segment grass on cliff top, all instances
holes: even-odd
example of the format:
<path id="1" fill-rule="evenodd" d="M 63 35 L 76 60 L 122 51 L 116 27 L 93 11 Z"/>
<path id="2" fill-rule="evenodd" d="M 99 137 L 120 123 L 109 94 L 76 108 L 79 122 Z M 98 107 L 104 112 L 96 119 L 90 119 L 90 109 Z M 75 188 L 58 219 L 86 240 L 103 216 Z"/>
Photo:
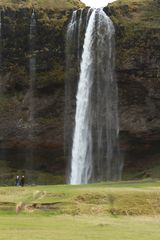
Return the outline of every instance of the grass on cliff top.
<path id="1" fill-rule="evenodd" d="M 15 9 L 20 8 L 38 8 L 58 10 L 61 9 L 67 9 L 80 8 L 86 6 L 79 0 L 0 0 L 0 6 L 5 7 L 10 7 Z"/>
<path id="2" fill-rule="evenodd" d="M 160 205 L 160 182 L 145 182 L 128 182 L 106 183 L 76 186 L 61 185 L 53 186 L 28 186 L 23 188 L 13 187 L 0 187 L 0 239 L 6 240 L 10 239 L 15 240 L 39 240 L 95 240 L 151 240 L 159 240 L 160 232 L 160 219 L 159 215 Z M 19 212 L 14 210 L 19 207 Z"/>
<path id="3" fill-rule="evenodd" d="M 113 9 L 113 14 L 112 18 L 115 23 L 124 25 L 125 26 L 134 25 L 134 27 L 149 28 L 160 28 L 160 3 L 159 3 L 154 0 L 118 0 L 109 5 L 109 8 Z"/>

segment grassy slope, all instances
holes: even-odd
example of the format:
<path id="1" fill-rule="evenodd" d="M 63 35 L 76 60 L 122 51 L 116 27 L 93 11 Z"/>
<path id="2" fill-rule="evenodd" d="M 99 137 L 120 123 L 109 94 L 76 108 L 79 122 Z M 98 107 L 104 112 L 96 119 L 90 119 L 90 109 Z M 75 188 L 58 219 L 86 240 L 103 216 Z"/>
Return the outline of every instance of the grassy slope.
<path id="1" fill-rule="evenodd" d="M 93 239 L 108 240 L 158 240 L 160 234 L 159 223 L 160 219 L 158 213 L 160 213 L 160 182 L 148 183 L 125 183 L 105 183 L 92 185 L 78 186 L 69 186 L 65 185 L 55 186 L 42 186 L 18 188 L 14 187 L 0 187 L 0 239 L 6 240 L 10 239 L 15 240 L 23 239 L 24 240 L 35 239 L 56 240 L 89 240 Z M 26 203 L 26 208 L 17 214 L 15 212 L 15 204 L 21 201 Z M 52 203 L 52 209 L 50 204 L 45 208 L 41 209 L 31 208 L 27 208 L 27 204 L 31 206 L 34 203 L 42 203 L 46 205 Z M 109 211 L 109 210 L 117 209 L 126 210 L 120 213 Z M 134 209 L 134 212 L 130 211 Z M 133 214 L 135 216 L 129 216 Z M 143 215 L 145 212 L 146 216 Z"/>
<path id="2" fill-rule="evenodd" d="M 78 0 L 44 0 L 25 0 L 27 1 L 19 0 L 0 0 L 0 6 L 4 7 L 21 8 L 28 8 L 32 7 L 36 8 L 53 9 L 64 9 L 79 8 L 84 7 L 84 4 Z"/>

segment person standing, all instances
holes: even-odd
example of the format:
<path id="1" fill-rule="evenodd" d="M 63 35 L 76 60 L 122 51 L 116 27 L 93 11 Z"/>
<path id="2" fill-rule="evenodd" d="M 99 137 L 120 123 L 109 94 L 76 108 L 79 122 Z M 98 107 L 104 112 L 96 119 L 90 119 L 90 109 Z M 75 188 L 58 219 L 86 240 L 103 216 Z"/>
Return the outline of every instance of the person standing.
<path id="1" fill-rule="evenodd" d="M 20 180 L 19 176 L 16 176 L 16 186 L 20 186 Z"/>
<path id="2" fill-rule="evenodd" d="M 20 184 L 23 188 L 25 181 L 25 179 L 23 175 L 21 178 Z"/>

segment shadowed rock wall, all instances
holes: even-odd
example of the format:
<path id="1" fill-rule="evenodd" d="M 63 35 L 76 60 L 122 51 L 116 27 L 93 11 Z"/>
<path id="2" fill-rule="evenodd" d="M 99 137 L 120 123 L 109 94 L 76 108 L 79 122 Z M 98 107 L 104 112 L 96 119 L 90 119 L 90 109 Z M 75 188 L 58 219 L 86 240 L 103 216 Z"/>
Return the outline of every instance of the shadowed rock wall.
<path id="1" fill-rule="evenodd" d="M 23 170 L 38 170 L 64 175 L 65 167 L 63 149 L 63 128 L 64 122 L 63 118 L 64 106 L 64 90 L 65 56 L 65 35 L 67 23 L 70 17 L 71 11 L 57 11 L 40 9 L 35 12 L 37 24 L 36 35 L 36 42 L 34 51 L 30 52 L 29 47 L 30 43 L 29 40 L 30 18 L 32 13 L 32 9 L 20 9 L 14 10 L 7 7 L 2 13 L 2 44 L 1 51 L 2 61 L 0 83 L 0 162 L 8 166 L 8 171 L 15 168 L 15 173 L 19 168 L 20 172 Z M 29 93 L 30 89 L 29 68 L 29 59 L 33 53 L 36 57 L 36 77 L 34 91 L 34 95 L 35 109 L 34 113 L 35 123 L 31 140 L 30 135 L 31 128 L 29 120 L 30 104 Z"/>

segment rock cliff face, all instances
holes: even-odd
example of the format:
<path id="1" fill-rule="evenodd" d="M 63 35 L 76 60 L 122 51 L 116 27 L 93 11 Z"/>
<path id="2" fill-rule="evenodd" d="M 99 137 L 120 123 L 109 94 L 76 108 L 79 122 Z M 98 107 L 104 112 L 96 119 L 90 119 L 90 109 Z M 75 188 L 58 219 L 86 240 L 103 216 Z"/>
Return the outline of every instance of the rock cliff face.
<path id="1" fill-rule="evenodd" d="M 156 1 L 152 0 L 130 1 L 125 0 L 115 2 L 106 9 L 106 11 L 111 17 L 116 27 L 116 49 L 117 51 L 116 66 L 117 77 L 119 85 L 119 95 L 120 127 L 121 147 L 124 160 L 124 177 L 160 177 L 160 152 L 159 148 L 160 144 L 160 50 L 160 4 Z"/>
<path id="2" fill-rule="evenodd" d="M 24 5 L 23 1 L 20 1 L 22 5 L 10 6 L 4 5 L 1 12 L 0 65 L 0 154 L 1 183 L 12 182 L 15 175 L 25 173 L 28 178 L 32 178 L 32 182 L 41 183 L 57 183 L 64 182 L 65 176 L 66 161 L 63 150 L 64 140 L 64 118 L 65 54 L 65 38 L 66 28 L 71 15 L 71 9 L 82 6 L 79 1 L 73 3 L 72 5 L 70 0 L 64 10 L 62 6 L 58 8 L 41 6 L 35 7 L 36 27 L 36 42 L 34 51 L 30 51 L 29 33 L 32 10 L 32 6 Z M 112 18 L 116 28 L 116 47 L 117 51 L 116 64 L 116 69 L 119 88 L 120 134 L 122 156 L 124 160 L 124 178 L 160 177 L 160 153 L 159 149 L 160 143 L 160 42 L 160 6 L 158 1 L 150 0 L 137 0 L 133 1 L 129 0 L 119 0 L 105 8 L 106 13 Z M 36 75 L 34 91 L 34 128 L 29 121 L 30 107 L 29 93 L 30 91 L 29 60 L 33 54 L 36 56 Z"/>
<path id="3" fill-rule="evenodd" d="M 65 64 L 65 42 L 66 30 L 73 8 L 78 8 L 84 6 L 78 1 L 63 1 L 58 2 L 71 4 L 63 7 L 63 4 L 55 8 L 55 6 L 47 8 L 44 6 L 36 6 L 35 10 L 36 26 L 36 34 L 35 38 L 34 49 L 30 50 L 30 31 L 31 17 L 33 9 L 32 6 L 15 4 L 7 5 L 4 4 L 1 8 L 0 60 L 0 157 L 1 183 L 10 182 L 14 183 L 12 177 L 18 174 L 25 174 L 28 179 L 32 177 L 32 183 L 36 182 L 40 183 L 59 182 L 63 182 L 65 174 L 65 167 L 63 147 L 63 132 L 64 121 L 63 117 L 64 109 L 64 86 Z M 34 126 L 31 126 L 29 119 L 31 108 L 32 108 L 30 98 L 31 85 L 29 63 L 33 55 L 36 59 L 36 70 L 35 85 L 33 90 L 34 114 Z M 22 0 L 18 2 L 24 3 Z"/>

